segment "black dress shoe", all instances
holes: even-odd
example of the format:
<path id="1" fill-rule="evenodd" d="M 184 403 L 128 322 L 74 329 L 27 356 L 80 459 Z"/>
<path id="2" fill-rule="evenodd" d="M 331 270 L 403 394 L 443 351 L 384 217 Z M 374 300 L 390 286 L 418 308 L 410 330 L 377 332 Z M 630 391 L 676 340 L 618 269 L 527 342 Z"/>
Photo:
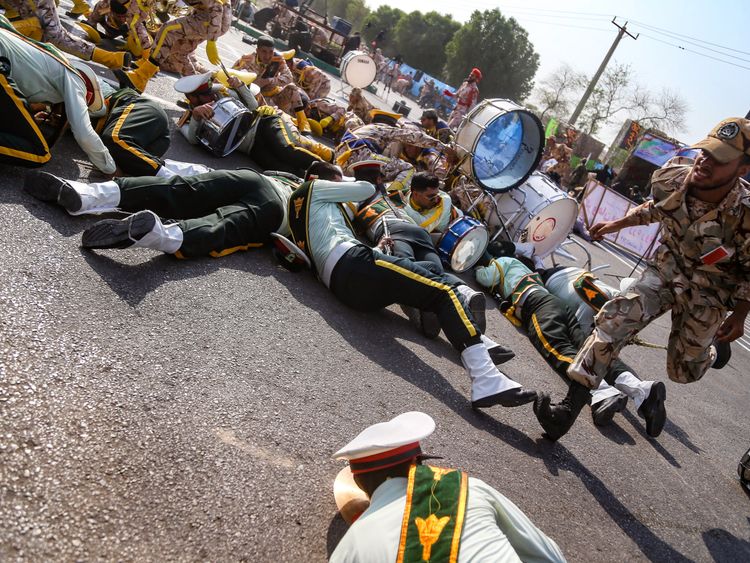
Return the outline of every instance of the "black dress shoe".
<path id="1" fill-rule="evenodd" d="M 63 207 L 69 212 L 73 213 L 79 211 L 82 206 L 82 201 L 80 196 L 70 184 L 65 180 L 47 172 L 39 171 L 29 171 L 24 178 L 24 190 L 37 199 L 47 202 L 57 203 Z"/>
<path id="2" fill-rule="evenodd" d="M 504 363 L 510 360 L 515 357 L 515 353 L 510 349 L 500 345 L 497 345 L 487 349 L 492 361 L 494 365 L 499 365 Z"/>
<path id="3" fill-rule="evenodd" d="M 81 247 L 89 249 L 123 249 L 131 246 L 151 231 L 156 224 L 157 218 L 152 211 L 140 211 L 124 219 L 120 220 L 114 219 L 106 219 L 98 222 L 83 232 Z"/>
<path id="4" fill-rule="evenodd" d="M 666 419 L 666 412 L 664 404 L 666 397 L 666 389 L 664 383 L 660 382 L 655 382 L 652 386 L 648 396 L 638 409 L 638 415 L 646 420 L 646 432 L 651 437 L 655 437 L 659 436 L 663 429 Z"/>
<path id="5" fill-rule="evenodd" d="M 533 410 L 548 439 L 555 441 L 565 435 L 573 425 L 583 407 L 590 402 L 590 393 L 589 389 L 574 381 L 570 385 L 566 396 L 559 404 L 552 404 L 550 396 L 545 393 L 538 396 L 534 403 Z"/>
<path id="6" fill-rule="evenodd" d="M 610 424 L 615 414 L 622 411 L 626 407 L 628 397 L 620 392 L 619 394 L 611 397 L 592 405 L 592 416 L 594 424 L 598 426 L 604 426 Z"/>
<path id="7" fill-rule="evenodd" d="M 487 397 L 485 397 L 472 402 L 472 408 L 486 408 L 497 405 L 505 407 L 515 407 L 530 403 L 536 399 L 537 395 L 536 391 L 526 389 L 522 387 L 510 389 Z"/>
<path id="8" fill-rule="evenodd" d="M 721 369 L 728 363 L 731 358 L 731 347 L 729 342 L 724 342 L 715 340 L 713 343 L 717 354 L 715 359 L 711 367 L 714 369 Z"/>

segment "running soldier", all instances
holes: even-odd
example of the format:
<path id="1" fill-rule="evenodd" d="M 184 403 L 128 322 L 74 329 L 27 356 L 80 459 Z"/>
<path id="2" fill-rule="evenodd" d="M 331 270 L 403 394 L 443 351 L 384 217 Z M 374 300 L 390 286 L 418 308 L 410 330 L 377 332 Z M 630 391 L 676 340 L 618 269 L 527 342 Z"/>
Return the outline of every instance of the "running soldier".
<path id="1" fill-rule="evenodd" d="M 587 399 L 589 388 L 596 387 L 628 340 L 662 314 L 671 310 L 672 328 L 668 341 L 667 372 L 670 379 L 679 383 L 691 383 L 700 380 L 710 367 L 724 367 L 731 353 L 728 343 L 743 335 L 745 321 L 750 308 L 750 192 L 741 177 L 750 172 L 750 120 L 739 118 L 728 118 L 719 123 L 706 138 L 693 146 L 703 151 L 691 165 L 678 158 L 655 172 L 651 178 L 653 199 L 633 208 L 621 219 L 595 224 L 590 230 L 593 240 L 631 226 L 661 222 L 661 243 L 653 260 L 627 292 L 606 303 L 596 317 L 596 326 L 567 371 L 572 380 L 568 395 L 559 404 L 551 404 L 549 396 L 542 396 L 535 405 L 535 412 L 550 438 L 556 439 L 568 432 Z"/>

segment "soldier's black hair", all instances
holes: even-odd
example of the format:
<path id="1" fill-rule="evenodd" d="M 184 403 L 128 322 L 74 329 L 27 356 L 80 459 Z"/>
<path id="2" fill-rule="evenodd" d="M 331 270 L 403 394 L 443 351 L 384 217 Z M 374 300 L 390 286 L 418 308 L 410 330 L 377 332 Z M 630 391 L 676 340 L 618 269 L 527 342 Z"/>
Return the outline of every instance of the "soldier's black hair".
<path id="1" fill-rule="evenodd" d="M 264 35 L 258 38 L 257 42 L 257 46 L 260 47 L 269 47 L 273 48 L 275 46 L 274 41 L 271 37 Z"/>
<path id="2" fill-rule="evenodd" d="M 321 161 L 317 161 L 312 163 L 308 168 L 304 178 L 309 179 L 312 175 L 320 179 L 325 180 L 333 181 L 342 176 L 341 170 L 336 166 L 330 163 Z"/>
<path id="3" fill-rule="evenodd" d="M 430 188 L 440 187 L 440 180 L 435 176 L 426 172 L 417 172 L 412 178 L 410 186 L 412 191 L 420 192 Z"/>

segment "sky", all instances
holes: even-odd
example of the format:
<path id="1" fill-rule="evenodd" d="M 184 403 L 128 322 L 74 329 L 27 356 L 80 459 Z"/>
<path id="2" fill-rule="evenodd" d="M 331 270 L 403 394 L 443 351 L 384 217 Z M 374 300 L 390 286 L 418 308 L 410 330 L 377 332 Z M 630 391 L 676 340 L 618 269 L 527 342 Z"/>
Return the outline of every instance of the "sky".
<path id="1" fill-rule="evenodd" d="M 405 11 L 434 11 L 450 15 L 457 21 L 466 22 L 473 11 L 499 8 L 504 15 L 514 17 L 526 30 L 540 58 L 540 65 L 535 78 L 536 85 L 565 63 L 590 76 L 594 74 L 619 31 L 611 22 L 614 17 L 634 35 L 641 33 L 637 40 L 624 36 L 610 61 L 631 65 L 637 81 L 654 93 L 666 88 L 680 94 L 688 106 L 684 131 L 672 132 L 673 137 L 688 144 L 701 140 L 723 117 L 744 116 L 750 111 L 750 45 L 746 32 L 750 23 L 750 3 L 746 0 L 715 0 L 711 3 L 692 0 L 564 0 L 491 1 L 487 0 L 398 0 L 365 0 L 371 9 L 387 4 Z M 597 137 L 609 145 L 626 117 L 617 115 L 616 124 L 604 129 Z"/>

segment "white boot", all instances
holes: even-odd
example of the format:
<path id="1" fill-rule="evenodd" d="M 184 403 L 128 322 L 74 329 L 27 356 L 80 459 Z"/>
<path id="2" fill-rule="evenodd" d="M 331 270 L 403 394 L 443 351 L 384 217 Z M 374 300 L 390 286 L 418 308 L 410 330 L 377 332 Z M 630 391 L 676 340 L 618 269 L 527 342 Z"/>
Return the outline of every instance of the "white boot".
<path id="1" fill-rule="evenodd" d="M 617 388 L 610 386 L 603 379 L 598 388 L 594 389 L 590 392 L 592 396 L 591 404 L 592 406 L 606 399 L 620 394 L 620 392 Z"/>
<path id="2" fill-rule="evenodd" d="M 642 381 L 630 372 L 627 371 L 620 374 L 615 381 L 615 387 L 633 400 L 637 410 L 649 395 L 654 382 L 652 381 Z"/>
<path id="3" fill-rule="evenodd" d="M 151 231 L 134 242 L 133 247 L 149 248 L 171 254 L 173 254 L 178 251 L 182 244 L 184 235 L 178 224 L 174 224 L 164 225 L 156 215 L 156 221 Z"/>
<path id="4" fill-rule="evenodd" d="M 124 219 L 106 219 L 98 222 L 83 232 L 81 246 L 88 249 L 108 249 L 115 248 L 120 249 L 133 247 L 148 248 L 172 254 L 178 251 L 182 245 L 184 235 L 178 224 L 164 225 L 156 214 L 147 210 L 142 210 Z"/>
<path id="5" fill-rule="evenodd" d="M 165 159 L 163 166 L 160 167 L 156 174 L 157 177 L 162 177 L 169 178 L 175 176 L 191 176 L 212 171 L 213 169 L 198 163 L 192 163 Z"/>
<path id="6" fill-rule="evenodd" d="M 119 204 L 121 195 L 119 186 L 113 181 L 109 181 L 98 183 L 86 184 L 81 182 L 69 180 L 65 180 L 79 196 L 81 201 L 81 208 L 76 211 L 68 211 L 69 214 L 75 216 L 85 214 L 98 214 L 116 211 Z"/>
<path id="7" fill-rule="evenodd" d="M 512 389 L 520 388 L 522 385 L 510 379 L 497 369 L 493 363 L 484 344 L 480 343 L 466 348 L 461 354 L 461 360 L 472 382 L 471 398 L 472 402 Z"/>

